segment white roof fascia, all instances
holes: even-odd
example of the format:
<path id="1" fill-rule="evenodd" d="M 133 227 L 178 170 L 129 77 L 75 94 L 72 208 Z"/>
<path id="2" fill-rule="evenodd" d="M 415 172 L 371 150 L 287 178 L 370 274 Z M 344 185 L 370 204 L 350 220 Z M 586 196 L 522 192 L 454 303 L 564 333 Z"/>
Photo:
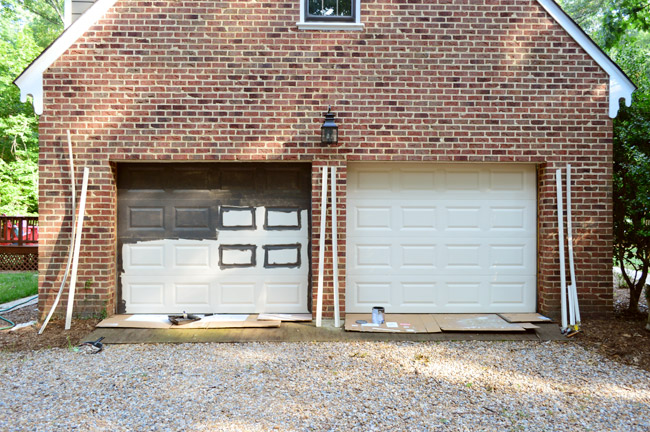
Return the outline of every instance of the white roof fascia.
<path id="1" fill-rule="evenodd" d="M 537 0 L 540 5 L 547 11 L 591 57 L 610 77 L 609 88 L 609 118 L 615 118 L 619 110 L 620 98 L 624 98 L 627 106 L 630 106 L 632 101 L 632 94 L 636 87 L 624 73 L 620 69 L 589 37 L 558 5 L 554 0 Z"/>
<path id="2" fill-rule="evenodd" d="M 118 0 L 97 0 L 86 12 L 69 27 L 36 59 L 32 62 L 14 82 L 21 89 L 21 102 L 26 102 L 28 94 L 32 96 L 35 113 L 39 115 L 43 113 L 43 94 L 42 77 L 44 72 L 71 46 L 115 4 Z M 627 106 L 631 106 L 631 96 L 636 87 L 622 71 L 616 65 L 553 0 L 536 0 L 545 9 L 594 60 L 610 76 L 609 93 L 609 116 L 612 118 L 616 117 L 619 107 L 619 98 L 624 98 Z"/>
<path id="3" fill-rule="evenodd" d="M 21 102 L 26 102 L 28 94 L 32 96 L 35 114 L 41 115 L 43 111 L 43 73 L 94 24 L 118 1 L 116 0 L 98 0 L 80 17 L 73 23 L 49 46 L 32 62 L 14 82 L 20 88 L 21 98 Z"/>

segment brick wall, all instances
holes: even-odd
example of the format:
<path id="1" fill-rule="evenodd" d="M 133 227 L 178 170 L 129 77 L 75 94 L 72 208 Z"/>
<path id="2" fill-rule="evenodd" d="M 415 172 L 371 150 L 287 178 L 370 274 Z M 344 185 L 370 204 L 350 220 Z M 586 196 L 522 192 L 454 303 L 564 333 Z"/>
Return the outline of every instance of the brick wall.
<path id="1" fill-rule="evenodd" d="M 313 165 L 313 239 L 318 239 L 320 218 L 320 166 L 339 166 L 338 193 L 340 205 L 345 202 L 345 161 L 484 162 L 533 163 L 538 164 L 538 301 L 540 310 L 554 315 L 560 306 L 554 171 L 570 162 L 574 167 L 576 262 L 583 312 L 604 313 L 612 308 L 611 241 L 611 123 L 608 117 L 608 75 L 532 0 L 362 1 L 362 20 L 367 28 L 360 32 L 299 31 L 294 24 L 299 20 L 299 0 L 274 2 L 222 1 L 179 1 L 159 2 L 122 0 L 44 74 L 45 110 L 40 122 L 40 278 L 41 310 L 52 301 L 63 274 L 71 224 L 65 132 L 72 130 L 79 179 L 82 165 L 91 167 L 91 182 L 80 266 L 78 312 L 113 311 L 116 303 L 116 202 L 114 164 L 120 161 L 311 161 Z M 329 104 L 338 117 L 340 146 L 325 149 L 319 145 L 319 128 Z M 345 280 L 345 208 L 339 207 L 339 264 L 342 293 Z M 332 314 L 330 282 L 326 287 L 326 314 Z M 318 268 L 317 240 L 311 255 L 314 276 Z M 328 249 L 326 266 L 331 272 L 331 253 Z"/>

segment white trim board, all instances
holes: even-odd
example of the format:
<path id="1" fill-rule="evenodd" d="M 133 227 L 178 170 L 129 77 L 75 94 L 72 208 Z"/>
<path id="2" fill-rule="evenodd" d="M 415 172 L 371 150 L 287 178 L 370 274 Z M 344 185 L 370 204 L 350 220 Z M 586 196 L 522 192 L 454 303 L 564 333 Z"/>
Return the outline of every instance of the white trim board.
<path id="1" fill-rule="evenodd" d="M 567 32 L 589 55 L 610 77 L 609 90 L 609 118 L 615 118 L 619 109 L 620 98 L 624 98 L 627 106 L 630 106 L 632 101 L 632 94 L 636 87 L 625 74 L 593 41 L 560 7 L 554 0 L 536 0 L 556 22 L 562 26 Z"/>
<path id="2" fill-rule="evenodd" d="M 116 0 L 98 0 L 78 19 L 71 25 L 31 63 L 14 82 L 20 88 L 21 98 L 21 102 L 26 102 L 28 94 L 32 96 L 35 114 L 41 115 L 43 111 L 43 73 L 62 55 L 118 1 Z"/>
<path id="3" fill-rule="evenodd" d="M 30 64 L 14 82 L 20 88 L 21 102 L 26 102 L 28 94 L 32 96 L 35 113 L 39 115 L 43 113 L 43 73 L 94 24 L 115 4 L 118 0 L 97 0 L 84 14 L 71 25 L 35 60 Z M 631 103 L 631 96 L 636 87 L 620 69 L 553 0 L 536 0 L 555 21 L 563 27 L 567 32 L 601 67 L 610 76 L 609 91 L 609 116 L 612 118 L 616 117 L 619 107 L 619 99 L 623 97 L 629 107 Z M 359 23 L 352 23 L 352 26 L 364 25 Z M 293 0 L 299 2 L 302 9 L 302 0 Z M 312 26 L 319 26 L 316 24 L 308 24 Z M 358 31 L 363 28 L 353 28 Z"/>

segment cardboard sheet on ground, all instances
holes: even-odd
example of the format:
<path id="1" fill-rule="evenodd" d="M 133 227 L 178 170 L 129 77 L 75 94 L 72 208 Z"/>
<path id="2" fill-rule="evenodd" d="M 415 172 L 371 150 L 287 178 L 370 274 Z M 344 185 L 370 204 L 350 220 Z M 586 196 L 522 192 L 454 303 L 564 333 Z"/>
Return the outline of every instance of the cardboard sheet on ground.
<path id="1" fill-rule="evenodd" d="M 519 325 L 524 328 L 524 329 L 529 330 L 539 329 L 540 327 L 534 324 L 527 322 L 525 323 L 516 323 Z"/>
<path id="2" fill-rule="evenodd" d="M 279 327 L 281 323 L 279 320 L 273 321 L 257 321 L 257 315 L 234 315 L 219 314 L 205 317 L 204 316 L 201 320 L 182 325 L 172 325 L 167 315 L 115 315 L 100 322 L 96 327 L 119 328 L 138 328 L 161 329 L 179 329 L 240 328 Z"/>
<path id="3" fill-rule="evenodd" d="M 205 329 L 228 328 L 258 328 L 267 327 L 265 328 L 278 327 L 281 325 L 281 321 L 277 320 L 273 321 L 268 320 L 264 321 L 259 321 L 257 315 L 220 315 L 207 316 L 201 319 L 201 320 L 182 325 L 172 326 L 171 329 Z"/>
<path id="4" fill-rule="evenodd" d="M 478 332 L 496 332 L 519 331 L 526 331 L 523 327 L 517 324 L 509 323 L 495 314 L 435 314 L 435 318 L 442 331 Z"/>
<path id="5" fill-rule="evenodd" d="M 260 313 L 257 319 L 263 321 L 270 320 L 275 321 L 300 322 L 308 322 L 312 321 L 312 314 L 308 313 L 303 314 L 289 313 Z"/>
<path id="6" fill-rule="evenodd" d="M 171 327 L 172 325 L 168 319 L 167 315 L 114 315 L 98 323 L 95 327 L 122 328 L 144 328 L 167 329 Z"/>
<path id="7" fill-rule="evenodd" d="M 550 323 L 554 320 L 537 313 L 500 313 L 498 315 L 507 321 L 511 323 L 523 323 L 546 322 Z"/>
<path id="8" fill-rule="evenodd" d="M 385 314 L 385 320 L 384 324 L 378 325 L 372 323 L 372 314 L 363 314 L 347 313 L 345 319 L 345 331 L 388 333 L 437 333 L 441 332 L 440 328 L 431 314 Z M 356 320 L 365 320 L 368 324 L 357 324 Z"/>

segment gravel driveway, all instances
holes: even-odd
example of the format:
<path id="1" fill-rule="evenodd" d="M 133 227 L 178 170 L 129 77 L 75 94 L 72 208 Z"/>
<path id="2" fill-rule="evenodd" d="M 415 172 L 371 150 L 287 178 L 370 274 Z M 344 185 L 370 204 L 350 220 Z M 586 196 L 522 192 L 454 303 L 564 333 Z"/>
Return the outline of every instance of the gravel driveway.
<path id="1" fill-rule="evenodd" d="M 96 356 L 61 349 L 16 353 L 0 352 L 1 384 L 0 431 L 91 431 L 324 430 L 360 431 L 417 430 L 645 431 L 650 430 L 650 373 L 615 363 L 571 343 L 511 342 L 354 343 L 272 343 L 152 345 L 112 345 Z"/>

